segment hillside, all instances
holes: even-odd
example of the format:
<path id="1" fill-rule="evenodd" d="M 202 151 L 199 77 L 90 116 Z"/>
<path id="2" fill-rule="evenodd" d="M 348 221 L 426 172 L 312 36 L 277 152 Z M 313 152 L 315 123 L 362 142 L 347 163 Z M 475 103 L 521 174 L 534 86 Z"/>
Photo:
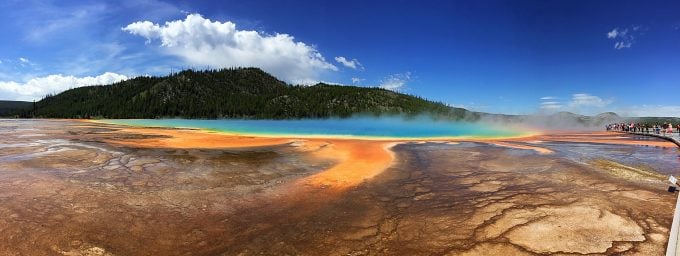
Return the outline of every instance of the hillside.
<path id="1" fill-rule="evenodd" d="M 22 111 L 29 110 L 31 109 L 33 104 L 32 102 L 16 101 L 0 101 L 0 116 L 9 116 L 18 113 Z"/>
<path id="2" fill-rule="evenodd" d="M 260 119 L 285 119 L 347 117 L 354 115 L 401 115 L 410 116 L 424 114 L 442 119 L 474 121 L 483 120 L 507 123 L 523 123 L 554 128 L 599 127 L 612 122 L 632 121 L 653 124 L 667 122 L 680 122 L 678 118 L 623 118 L 612 112 L 603 113 L 595 116 L 585 116 L 567 112 L 560 112 L 549 115 L 508 115 L 473 112 L 460 108 L 453 108 L 441 103 L 383 89 L 352 86 L 332 85 L 320 83 L 313 86 L 297 86 L 287 84 L 257 68 L 237 68 L 231 69 L 200 71 L 187 70 L 164 77 L 139 77 L 110 85 L 81 87 L 48 96 L 35 104 L 35 110 L 32 102 L 0 101 L 0 116 L 10 116 L 56 118 L 187 118 L 210 119 L 225 118 Z"/>
<path id="3" fill-rule="evenodd" d="M 23 112 L 24 116 L 56 118 L 152 118 L 171 117 L 194 118 L 232 118 L 265 119 L 346 117 L 357 114 L 384 115 L 406 115 L 429 114 L 437 117 L 457 120 L 478 118 L 477 114 L 461 108 L 452 108 L 440 103 L 379 88 L 331 85 L 321 83 L 313 86 L 293 86 L 285 83 L 257 68 L 237 68 L 231 69 L 200 71 L 187 70 L 165 77 L 139 77 L 111 85 L 80 87 L 47 97 L 37 103 L 35 112 L 27 111 Z"/>

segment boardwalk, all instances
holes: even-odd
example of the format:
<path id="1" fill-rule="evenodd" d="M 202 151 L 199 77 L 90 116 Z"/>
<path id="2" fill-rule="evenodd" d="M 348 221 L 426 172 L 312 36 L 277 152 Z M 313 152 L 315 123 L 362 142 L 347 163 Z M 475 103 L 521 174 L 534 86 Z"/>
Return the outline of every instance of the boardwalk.
<path id="1" fill-rule="evenodd" d="M 680 134 L 676 133 L 661 133 L 657 134 L 650 132 L 651 133 L 635 132 L 628 132 L 626 133 L 638 135 L 651 136 L 667 140 L 674 143 L 680 147 Z"/>
<path id="2" fill-rule="evenodd" d="M 676 205 L 672 224 L 669 236 L 668 246 L 667 247 L 666 256 L 680 256 L 680 248 L 678 239 L 679 235 L 679 229 L 678 225 L 680 225 L 680 198 L 679 196 L 677 202 L 676 200 Z"/>
<path id="3" fill-rule="evenodd" d="M 672 224 L 669 236 L 669 239 L 666 252 L 666 256 L 680 256 L 680 199 L 680 195 L 677 200 Z M 639 135 L 651 136 L 664 139 L 670 141 L 674 143 L 680 147 L 680 134 L 676 133 L 662 133 L 658 134 L 652 133 L 627 132 L 627 133 Z"/>

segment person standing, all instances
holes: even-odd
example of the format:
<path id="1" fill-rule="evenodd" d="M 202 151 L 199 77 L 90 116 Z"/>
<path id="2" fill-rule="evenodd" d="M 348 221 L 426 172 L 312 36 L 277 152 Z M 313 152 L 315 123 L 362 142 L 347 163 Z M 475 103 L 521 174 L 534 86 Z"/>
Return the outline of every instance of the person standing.
<path id="1" fill-rule="evenodd" d="M 672 136 L 672 127 L 673 129 L 672 123 L 669 122 L 667 128 L 667 133 L 671 134 L 668 136 Z"/>

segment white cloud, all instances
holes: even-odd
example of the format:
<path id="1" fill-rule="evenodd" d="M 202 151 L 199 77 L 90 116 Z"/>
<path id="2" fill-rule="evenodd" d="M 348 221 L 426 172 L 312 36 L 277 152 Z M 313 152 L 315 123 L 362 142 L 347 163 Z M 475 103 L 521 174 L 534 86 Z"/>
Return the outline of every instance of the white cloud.
<path id="1" fill-rule="evenodd" d="M 358 84 L 366 80 L 361 78 L 355 77 L 353 77 L 351 78 L 352 84 Z"/>
<path id="2" fill-rule="evenodd" d="M 557 101 L 558 97 L 549 96 L 545 96 L 540 98 L 541 102 L 539 108 L 540 111 L 552 112 L 563 108 L 564 107 L 561 102 Z"/>
<path id="3" fill-rule="evenodd" d="M 382 88 L 389 90 L 396 91 L 400 91 L 404 89 L 405 89 L 406 85 L 411 79 L 411 73 L 409 72 L 405 72 L 407 73 L 395 74 L 391 75 L 387 77 L 380 81 L 380 83 L 379 87 Z"/>
<path id="4" fill-rule="evenodd" d="M 614 28 L 613 30 L 607 33 L 607 38 L 612 39 L 618 38 L 616 37 L 620 35 L 622 36 L 626 36 L 624 35 L 628 32 L 627 31 L 626 29 L 622 30 L 619 30 L 619 28 Z"/>
<path id="5" fill-rule="evenodd" d="M 22 83 L 13 81 L 0 81 L 0 100 L 22 100 L 26 101 L 37 100 L 50 93 L 58 93 L 73 88 L 92 85 L 101 85 L 110 84 L 128 79 L 127 76 L 115 73 L 107 72 L 98 76 L 92 77 L 91 76 L 83 77 L 66 76 L 59 74 L 42 77 L 34 78 Z"/>
<path id="6" fill-rule="evenodd" d="M 617 49 L 630 48 L 632 46 L 632 42 L 616 42 L 614 48 Z"/>
<path id="7" fill-rule="evenodd" d="M 607 38 L 615 41 L 614 48 L 618 50 L 626 48 L 631 48 L 634 43 L 635 43 L 638 36 L 643 35 L 646 29 L 643 26 L 638 25 L 628 28 L 615 28 L 611 31 L 607 33 Z"/>
<path id="8" fill-rule="evenodd" d="M 342 56 L 335 57 L 335 59 L 338 63 L 340 63 L 346 67 L 354 69 L 356 69 L 358 68 L 363 70 L 363 65 L 356 59 L 349 60 L 346 58 Z"/>
<path id="9" fill-rule="evenodd" d="M 229 21 L 224 22 L 207 20 L 199 14 L 190 14 L 183 20 L 169 21 L 162 25 L 153 23 L 149 21 L 139 21 L 128 25 L 121 30 L 146 38 L 148 43 L 158 38 L 168 54 L 179 57 L 189 65 L 208 66 L 213 68 L 243 66 L 252 66 L 261 68 L 288 82 L 299 83 L 318 79 L 322 72 L 337 71 L 337 67 L 325 60 L 321 53 L 312 46 L 295 40 L 293 36 L 286 34 L 278 34 L 271 35 L 256 31 L 238 30 L 235 24 Z"/>
<path id="10" fill-rule="evenodd" d="M 16 60 L 19 60 L 15 63 L 17 63 L 22 67 L 33 67 L 33 68 L 37 67 L 36 63 L 33 62 L 27 58 L 23 57 L 21 57 Z"/>
<path id="11" fill-rule="evenodd" d="M 553 101 L 549 101 L 547 102 L 541 102 L 540 109 L 542 110 L 546 110 L 550 111 L 551 110 L 555 110 L 563 108 L 563 104 L 562 106 L 561 103 Z"/>
<path id="12" fill-rule="evenodd" d="M 605 100 L 597 96 L 592 95 L 584 93 L 580 93 L 576 94 L 573 94 L 571 101 L 567 105 L 572 108 L 589 107 L 593 107 L 602 108 L 607 106 L 612 103 L 612 100 Z"/>
<path id="13" fill-rule="evenodd" d="M 552 101 L 548 101 L 546 102 L 542 102 L 541 105 L 544 106 L 561 106 L 561 103 L 560 102 Z"/>
<path id="14" fill-rule="evenodd" d="M 640 105 L 638 106 L 633 106 L 625 108 L 620 109 L 616 111 L 619 115 L 625 116 L 636 117 L 680 117 L 680 106 L 666 105 L 667 106 L 659 105 Z"/>
<path id="15" fill-rule="evenodd" d="M 540 111 L 554 112 L 555 111 L 567 111 L 582 114 L 596 114 L 605 111 L 608 106 L 614 101 L 612 100 L 605 100 L 600 97 L 584 93 L 578 93 L 572 95 L 570 100 L 565 103 L 558 101 L 558 97 L 548 96 L 542 97 L 540 98 L 541 102 L 539 108 Z"/>
<path id="16" fill-rule="evenodd" d="M 557 97 L 543 97 L 539 107 L 539 111 L 544 111 L 548 113 L 559 111 L 567 111 L 585 115 L 594 115 L 609 111 L 613 111 L 621 116 L 638 117 L 680 117 L 680 106 L 674 105 L 641 105 L 621 107 L 613 106 L 614 101 L 610 99 L 606 100 L 600 97 L 585 93 L 578 93 L 572 95 L 571 99 L 566 104 L 556 101 Z"/>

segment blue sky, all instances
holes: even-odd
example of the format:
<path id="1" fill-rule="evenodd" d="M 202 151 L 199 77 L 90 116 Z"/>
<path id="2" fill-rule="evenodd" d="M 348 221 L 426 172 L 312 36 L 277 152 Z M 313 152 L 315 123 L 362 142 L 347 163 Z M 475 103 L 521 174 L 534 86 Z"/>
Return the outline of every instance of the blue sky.
<path id="1" fill-rule="evenodd" d="M 610 111 L 633 116 L 680 116 L 680 2 L 676 1 L 219 1 L 124 1 L 3 1 L 0 5 L 0 73 L 0 99 L 30 100 L 77 86 L 110 82 L 141 75 L 165 75 L 172 69 L 241 66 L 258 66 L 290 83 L 313 83 L 319 81 L 366 86 L 379 86 L 483 112 L 518 114 L 566 111 L 588 114 Z"/>

